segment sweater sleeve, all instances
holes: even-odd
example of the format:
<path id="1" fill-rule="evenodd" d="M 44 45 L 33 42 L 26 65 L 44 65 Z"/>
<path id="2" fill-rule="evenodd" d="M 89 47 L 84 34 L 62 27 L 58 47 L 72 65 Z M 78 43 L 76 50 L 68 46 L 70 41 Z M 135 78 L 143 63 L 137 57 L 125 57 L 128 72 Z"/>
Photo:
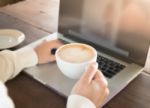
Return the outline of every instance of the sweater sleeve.
<path id="1" fill-rule="evenodd" d="M 14 105 L 12 101 L 8 95 L 7 89 L 3 83 L 1 81 L 0 84 L 0 108 L 14 108 Z"/>
<path id="2" fill-rule="evenodd" d="M 85 97 L 78 95 L 70 95 L 68 98 L 67 104 L 67 108 L 96 108 L 96 107 L 90 100 Z"/>
<path id="3" fill-rule="evenodd" d="M 145 70 L 145 71 L 150 73 L 150 46 L 149 49 L 146 62 L 144 70 Z"/>
<path id="4" fill-rule="evenodd" d="M 25 68 L 36 65 L 38 61 L 37 55 L 36 54 L 34 50 L 32 50 L 34 49 L 29 47 L 25 47 L 18 50 L 14 51 L 12 51 L 7 50 L 0 52 L 0 80 L 3 82 L 5 82 L 10 79 L 14 77 L 19 74 L 20 71 Z"/>

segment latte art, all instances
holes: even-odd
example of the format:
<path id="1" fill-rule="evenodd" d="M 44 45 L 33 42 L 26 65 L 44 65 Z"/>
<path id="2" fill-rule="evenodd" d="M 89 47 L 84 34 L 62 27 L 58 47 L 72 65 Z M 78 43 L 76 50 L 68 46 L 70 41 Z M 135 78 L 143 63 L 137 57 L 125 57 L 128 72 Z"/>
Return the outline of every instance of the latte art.
<path id="1" fill-rule="evenodd" d="M 72 43 L 64 45 L 57 49 L 55 56 L 56 54 L 56 62 L 58 67 L 63 74 L 69 78 L 74 79 L 79 79 L 83 73 L 84 73 L 86 68 L 89 63 L 97 62 L 96 61 L 97 57 L 97 53 L 95 49 L 92 47 L 86 44 L 78 43 Z"/>
<path id="2" fill-rule="evenodd" d="M 58 52 L 59 57 L 63 60 L 69 62 L 77 63 L 89 61 L 90 60 L 94 57 L 95 57 L 95 53 L 93 52 L 92 48 L 87 45 L 76 44 L 74 45 L 70 45 L 63 48 Z"/>

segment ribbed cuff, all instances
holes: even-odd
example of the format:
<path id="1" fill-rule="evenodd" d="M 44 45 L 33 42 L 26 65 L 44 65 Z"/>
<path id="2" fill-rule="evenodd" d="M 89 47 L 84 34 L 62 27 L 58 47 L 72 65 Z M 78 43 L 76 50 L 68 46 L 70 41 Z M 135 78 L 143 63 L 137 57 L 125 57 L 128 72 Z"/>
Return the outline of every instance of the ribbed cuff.
<path id="1" fill-rule="evenodd" d="M 93 102 L 91 102 L 88 98 L 78 95 L 70 95 L 68 98 L 67 104 L 67 108 L 96 108 L 96 107 Z"/>
<path id="2" fill-rule="evenodd" d="M 18 63 L 20 63 L 23 68 L 25 68 L 36 65 L 38 62 L 38 58 L 36 53 L 33 48 L 29 47 L 25 47 L 23 48 L 22 48 L 16 51 L 15 52 L 17 59 L 18 61 L 19 59 Z"/>

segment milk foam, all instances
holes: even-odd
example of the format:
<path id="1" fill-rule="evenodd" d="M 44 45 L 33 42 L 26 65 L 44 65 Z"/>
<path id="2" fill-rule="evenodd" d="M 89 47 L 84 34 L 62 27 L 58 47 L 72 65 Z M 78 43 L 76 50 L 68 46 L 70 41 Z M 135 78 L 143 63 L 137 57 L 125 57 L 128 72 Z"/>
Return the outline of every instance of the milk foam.
<path id="1" fill-rule="evenodd" d="M 76 63 L 83 62 L 87 61 L 91 59 L 95 56 L 94 53 L 91 48 L 87 47 L 88 46 L 78 45 L 74 45 L 66 47 L 65 47 L 62 49 L 61 50 L 59 53 L 60 58 L 66 61 L 73 62 L 78 62 Z"/>

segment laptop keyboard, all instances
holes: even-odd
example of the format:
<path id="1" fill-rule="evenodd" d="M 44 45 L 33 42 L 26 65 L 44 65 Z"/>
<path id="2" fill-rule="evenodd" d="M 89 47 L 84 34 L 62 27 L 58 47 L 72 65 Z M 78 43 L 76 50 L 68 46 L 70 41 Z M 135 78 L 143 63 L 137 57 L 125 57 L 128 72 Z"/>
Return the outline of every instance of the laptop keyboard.
<path id="1" fill-rule="evenodd" d="M 99 55 L 98 54 L 97 61 L 99 65 L 99 67 L 98 67 L 102 72 L 104 76 L 108 78 L 112 78 L 114 76 L 118 73 L 125 68 L 125 66 L 121 64 L 106 58 Z M 65 41 L 66 40 L 58 39 L 65 44 L 70 43 Z"/>
<path id="2" fill-rule="evenodd" d="M 98 61 L 99 67 L 97 67 L 101 70 L 105 77 L 110 78 L 111 78 L 125 68 L 125 66 L 121 64 L 106 58 L 99 55 L 97 58 L 97 63 Z"/>

